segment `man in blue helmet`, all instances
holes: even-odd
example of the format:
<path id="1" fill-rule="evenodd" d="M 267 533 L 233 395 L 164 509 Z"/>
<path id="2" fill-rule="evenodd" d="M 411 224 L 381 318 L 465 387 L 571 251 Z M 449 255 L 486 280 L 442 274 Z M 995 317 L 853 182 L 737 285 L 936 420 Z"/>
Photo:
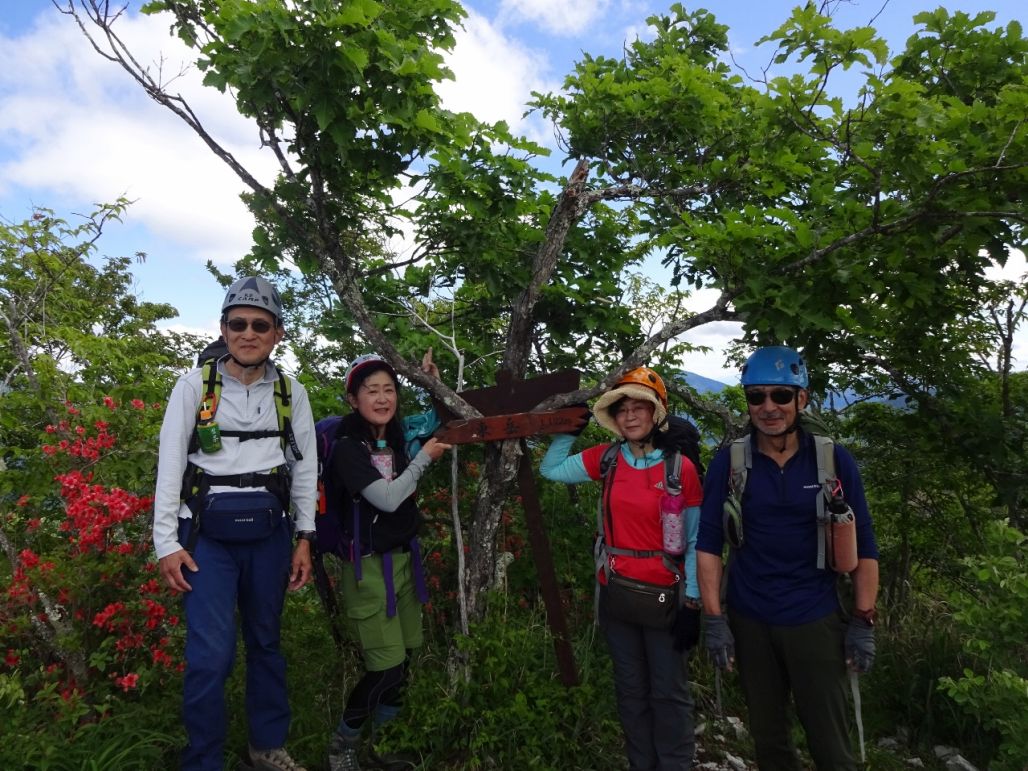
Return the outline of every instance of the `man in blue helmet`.
<path id="1" fill-rule="evenodd" d="M 800 426 L 799 417 L 809 401 L 807 367 L 798 352 L 782 345 L 757 349 L 741 370 L 752 431 L 736 448 L 724 447 L 711 462 L 706 478 L 697 545 L 697 561 L 708 652 L 719 669 L 739 671 L 760 770 L 798 771 L 802 768 L 791 738 L 788 704 L 791 695 L 817 769 L 837 771 L 857 770 L 849 735 L 847 701 L 847 672 L 866 672 L 874 660 L 875 605 L 878 588 L 878 551 L 859 473 L 851 454 L 835 443 L 826 445 L 834 458 L 833 488 L 852 509 L 856 526 L 856 567 L 849 572 L 853 584 L 854 610 L 846 615 L 836 593 L 839 574 L 825 563 L 819 524 L 819 497 L 825 494 L 817 438 Z M 728 566 L 722 564 L 724 542 L 730 545 Z M 745 471 L 739 469 L 742 451 L 747 459 Z M 727 570 L 727 582 L 722 596 L 722 578 Z"/>

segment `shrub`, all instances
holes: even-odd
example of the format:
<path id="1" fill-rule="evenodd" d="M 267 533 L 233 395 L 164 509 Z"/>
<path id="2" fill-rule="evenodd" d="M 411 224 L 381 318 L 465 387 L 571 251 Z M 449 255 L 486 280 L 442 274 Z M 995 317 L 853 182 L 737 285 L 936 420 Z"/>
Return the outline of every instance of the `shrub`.
<path id="1" fill-rule="evenodd" d="M 986 532 L 985 553 L 961 560 L 972 583 L 967 590 L 954 592 L 952 598 L 955 619 L 963 642 L 963 671 L 961 676 L 940 678 L 939 687 L 966 713 L 974 717 L 999 736 L 997 755 L 988 767 L 1000 771 L 1015 771 L 1028 767 L 1028 617 L 1028 605 L 1028 538 L 1005 522 L 991 522 Z"/>
<path id="2" fill-rule="evenodd" d="M 5 742 L 0 750 L 0 767 L 18 767 L 33 757 L 33 767 L 58 767 L 85 746 L 96 756 L 122 759 L 102 767 L 126 767 L 123 754 L 136 745 L 151 744 L 152 734 L 170 737 L 177 714 L 167 703 L 167 693 L 177 691 L 182 663 L 180 618 L 167 604 L 167 592 L 159 582 L 149 546 L 151 498 L 133 490 L 152 489 L 153 443 L 161 407 L 134 400 L 124 408 L 108 396 L 95 405 L 64 404 L 65 418 L 45 428 L 38 457 L 25 459 L 23 474 L 35 478 L 3 516 L 0 537 L 9 566 L 0 601 L 0 649 L 6 654 L 0 668 L 5 726 L 32 725 L 25 743 Z M 110 726 L 134 714 L 134 730 L 111 730 Z M 138 718 L 146 713 L 158 721 L 152 728 Z M 142 456 L 151 472 L 140 474 Z M 102 753 L 94 742 L 110 743 Z M 133 488 L 118 486 L 125 479 Z"/>
<path id="3" fill-rule="evenodd" d="M 543 611 L 536 604 L 526 609 L 497 595 L 491 599 L 488 617 L 472 628 L 472 635 L 455 639 L 455 667 L 449 667 L 441 648 L 427 651 L 414 666 L 403 719 L 387 725 L 383 750 L 414 750 L 422 757 L 422 768 L 483 768 L 588 769 L 621 768 L 621 731 L 617 721 L 609 659 L 593 641 L 591 627 L 573 641 L 581 684 L 568 689 L 558 679 L 552 641 L 543 619 Z"/>

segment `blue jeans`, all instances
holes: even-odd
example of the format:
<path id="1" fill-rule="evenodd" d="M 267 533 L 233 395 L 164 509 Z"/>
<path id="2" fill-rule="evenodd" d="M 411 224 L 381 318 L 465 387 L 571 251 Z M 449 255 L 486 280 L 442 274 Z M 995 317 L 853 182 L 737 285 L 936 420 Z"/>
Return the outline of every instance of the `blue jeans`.
<path id="1" fill-rule="evenodd" d="M 223 543 L 199 535 L 193 554 L 199 572 L 182 571 L 193 589 L 182 596 L 187 625 L 185 653 L 186 665 L 183 694 L 183 720 L 189 740 L 180 764 L 183 771 L 221 771 L 228 721 L 224 687 L 234 664 L 236 643 L 235 612 L 238 606 L 246 652 L 246 707 L 250 742 L 257 750 L 284 746 L 290 719 L 286 688 L 286 663 L 280 651 L 281 618 L 291 561 L 291 534 L 285 517 L 269 538 L 251 543 Z M 179 541 L 186 544 L 191 524 L 189 520 L 180 521 Z"/>
<path id="2" fill-rule="evenodd" d="M 688 680 L 687 653 L 674 651 L 671 631 L 620 622 L 606 614 L 601 597 L 599 619 L 613 663 L 617 706 L 626 744 L 626 752 L 631 771 L 683 771 L 692 767 L 695 748 L 694 703 Z"/>

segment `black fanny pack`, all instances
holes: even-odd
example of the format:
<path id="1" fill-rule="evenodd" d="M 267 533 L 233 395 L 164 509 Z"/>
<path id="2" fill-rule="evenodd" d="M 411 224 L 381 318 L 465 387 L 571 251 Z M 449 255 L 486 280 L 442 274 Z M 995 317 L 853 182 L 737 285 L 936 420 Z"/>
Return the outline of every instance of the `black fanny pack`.
<path id="1" fill-rule="evenodd" d="M 204 505 L 194 523 L 205 537 L 224 542 L 249 542 L 262 540 L 270 536 L 281 523 L 284 511 L 277 495 L 264 491 L 232 492 L 210 494 L 204 500 Z"/>
<path id="2" fill-rule="evenodd" d="M 661 629 L 669 629 L 674 621 L 677 609 L 681 582 L 670 585 L 658 585 L 627 578 L 609 570 L 604 594 L 605 609 L 608 614 L 621 622 Z"/>

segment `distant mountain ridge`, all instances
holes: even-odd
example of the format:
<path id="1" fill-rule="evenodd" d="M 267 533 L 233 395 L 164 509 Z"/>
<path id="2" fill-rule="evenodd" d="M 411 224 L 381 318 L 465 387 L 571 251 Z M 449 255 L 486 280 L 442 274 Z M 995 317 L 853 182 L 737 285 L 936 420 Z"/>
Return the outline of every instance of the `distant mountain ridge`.
<path id="1" fill-rule="evenodd" d="M 827 394 L 822 405 L 822 409 L 840 412 L 850 405 L 860 401 L 865 401 L 887 404 L 901 410 L 910 409 L 901 394 L 881 395 L 861 398 L 851 388 L 843 392 L 834 391 Z M 718 393 L 730 385 L 689 371 L 680 371 L 673 376 L 677 379 L 684 382 L 701 394 L 708 393 Z"/>
<path id="2" fill-rule="evenodd" d="M 694 373 L 686 371 L 680 371 L 673 376 L 677 379 L 686 381 L 685 383 L 700 393 L 717 393 L 730 386 L 728 384 Z"/>

